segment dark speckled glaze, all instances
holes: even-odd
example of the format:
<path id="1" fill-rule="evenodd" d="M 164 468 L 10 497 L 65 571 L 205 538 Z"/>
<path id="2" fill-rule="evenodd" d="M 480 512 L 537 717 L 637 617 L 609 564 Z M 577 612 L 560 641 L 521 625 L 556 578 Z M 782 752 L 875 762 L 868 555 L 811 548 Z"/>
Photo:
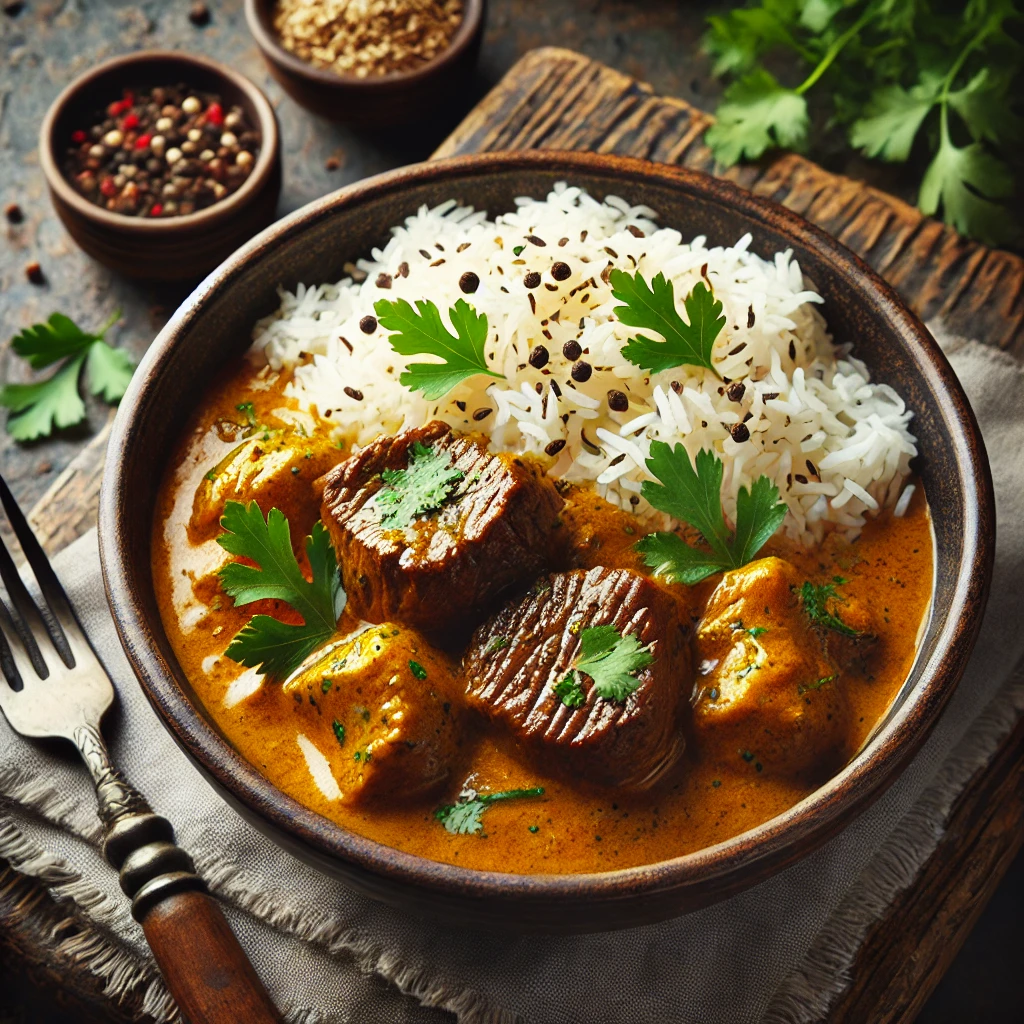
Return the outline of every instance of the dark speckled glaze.
<path id="1" fill-rule="evenodd" d="M 976 637 L 986 599 L 993 557 L 994 505 L 986 454 L 964 393 L 935 342 L 889 287 L 849 250 L 799 217 L 726 182 L 681 169 L 610 156 L 540 152 L 475 156 L 415 166 L 353 185 L 308 206 L 270 228 L 229 259 L 199 287 L 160 333 L 131 384 L 115 422 L 101 500 L 100 539 L 106 587 L 124 647 L 149 698 L 177 741 L 242 815 L 296 855 L 369 895 L 418 913 L 449 917 L 477 927 L 564 932 L 618 928 L 664 919 L 754 885 L 819 846 L 880 795 L 920 746 L 958 683 Z M 542 195 L 559 179 L 581 185 L 599 197 L 612 193 L 652 207 L 685 237 L 707 234 L 710 244 L 730 244 L 750 230 L 753 250 L 765 255 L 790 247 L 825 299 L 824 312 L 839 344 L 851 340 L 876 377 L 897 387 L 915 412 L 914 427 L 922 448 L 918 468 L 931 503 L 936 541 L 936 590 L 933 614 L 913 672 L 875 736 L 846 769 L 800 804 L 762 826 L 714 847 L 673 860 L 616 872 L 571 876 L 523 876 L 472 871 L 403 854 L 353 834 L 297 804 L 268 783 L 214 728 L 190 689 L 161 627 L 150 574 L 150 527 L 161 474 L 196 398 L 195 386 L 246 350 L 253 321 L 277 308 L 276 286 L 339 279 L 345 262 L 386 241 L 388 228 L 418 208 L 453 196 L 495 213 L 508 209 L 518 194 Z"/>

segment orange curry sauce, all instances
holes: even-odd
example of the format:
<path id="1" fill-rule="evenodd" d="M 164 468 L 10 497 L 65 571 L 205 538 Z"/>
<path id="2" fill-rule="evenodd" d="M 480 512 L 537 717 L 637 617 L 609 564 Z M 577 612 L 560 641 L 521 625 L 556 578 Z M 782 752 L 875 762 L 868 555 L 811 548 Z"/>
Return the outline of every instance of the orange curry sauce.
<path id="1" fill-rule="evenodd" d="M 381 802 L 358 807 L 323 796 L 296 741 L 317 711 L 223 656 L 229 641 L 258 608 L 234 608 L 214 575 L 227 556 L 215 542 L 216 520 L 189 526 L 195 495 L 212 468 L 238 447 L 232 425 L 241 422 L 244 402 L 259 422 L 279 422 L 274 414 L 295 404 L 281 395 L 286 380 L 246 364 L 220 380 L 203 400 L 165 474 L 153 529 L 152 566 L 162 617 L 170 641 L 197 694 L 228 740 L 276 786 L 316 812 L 375 841 L 432 859 L 483 870 L 566 873 L 610 870 L 660 861 L 715 844 L 764 822 L 798 802 L 859 749 L 888 708 L 910 671 L 932 595 L 933 545 L 927 505 L 920 487 L 902 519 L 885 515 L 870 523 L 854 543 L 831 533 L 817 550 L 803 550 L 777 536 L 759 553 L 788 559 L 798 576 L 821 583 L 842 575 L 844 597 L 872 611 L 878 638 L 869 666 L 855 662 L 821 688 L 841 687 L 849 707 L 841 743 L 818 778 L 777 772 L 759 750 L 755 714 L 748 729 L 711 731 L 695 741 L 691 734 L 684 757 L 652 789 L 638 793 L 596 789 L 539 772 L 529 753 L 486 723 L 475 720 L 462 733 L 455 763 L 444 789 L 410 803 Z M 565 517 L 578 551 L 577 564 L 643 568 L 631 547 L 643 532 L 635 520 L 587 492 L 578 492 Z M 321 513 L 314 479 L 347 453 L 321 445 L 284 454 L 286 493 L 267 485 L 236 496 L 258 500 L 264 513 L 275 504 L 289 515 L 293 544 L 298 547 Z M 453 802 L 466 782 L 480 792 L 544 786 L 544 796 L 498 803 L 487 808 L 482 835 L 450 835 L 433 814 L 439 805 Z M 720 576 L 696 587 L 671 587 L 694 622 L 700 618 Z M 279 605 L 271 613 L 287 619 L 291 611 Z M 356 628 L 345 613 L 339 630 Z"/>

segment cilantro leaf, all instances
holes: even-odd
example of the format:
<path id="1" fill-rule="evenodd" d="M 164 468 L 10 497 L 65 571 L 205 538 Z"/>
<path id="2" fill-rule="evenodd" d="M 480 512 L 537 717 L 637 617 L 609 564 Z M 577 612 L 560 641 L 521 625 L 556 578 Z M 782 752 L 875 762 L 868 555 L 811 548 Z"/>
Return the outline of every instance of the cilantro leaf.
<path id="1" fill-rule="evenodd" d="M 374 307 L 380 324 L 391 333 L 389 340 L 395 351 L 402 355 L 429 354 L 443 359 L 438 363 L 411 363 L 400 377 L 400 382 L 411 390 L 420 390 L 429 402 L 439 399 L 464 380 L 480 374 L 502 379 L 502 375 L 489 368 L 483 351 L 489 329 L 486 314 L 477 314 L 471 305 L 460 297 L 448 313 L 456 333 L 452 335 L 442 321 L 437 307 L 431 300 L 416 300 L 416 310 L 405 300 L 378 300 Z"/>
<path id="2" fill-rule="evenodd" d="M 998 73 L 988 67 L 984 67 L 961 89 L 950 92 L 948 99 L 950 105 L 963 121 L 972 138 L 977 142 L 986 141 L 994 144 L 1019 142 L 1024 136 L 1024 118 L 1017 114 L 1008 101 L 1008 95 L 1016 77 L 1013 72 Z"/>
<path id="3" fill-rule="evenodd" d="M 380 473 L 385 485 L 376 493 L 375 502 L 381 513 L 381 523 L 389 528 L 404 529 L 416 519 L 441 507 L 465 475 L 453 467 L 449 453 L 438 452 L 419 442 L 414 442 L 406 469 L 387 469 Z"/>
<path id="4" fill-rule="evenodd" d="M 553 691 L 563 705 L 570 708 L 582 707 L 586 700 L 586 696 L 576 676 L 574 671 L 570 671 L 565 677 L 553 687 Z"/>
<path id="5" fill-rule="evenodd" d="M 597 696 L 608 700 L 623 701 L 636 690 L 640 683 L 634 675 L 655 660 L 649 649 L 642 646 L 636 636 L 631 634 L 623 635 L 611 624 L 583 629 L 580 635 L 580 653 L 574 664 L 574 669 L 592 678 Z"/>
<path id="6" fill-rule="evenodd" d="M 452 834 L 479 834 L 482 829 L 481 816 L 488 806 L 494 803 L 509 800 L 537 797 L 545 793 L 544 787 L 531 787 L 491 793 L 479 793 L 472 797 L 461 799 L 456 803 L 442 806 L 435 811 L 435 818 L 442 823 L 447 831 Z"/>
<path id="7" fill-rule="evenodd" d="M 226 502 L 221 524 L 227 532 L 216 539 L 231 554 L 256 562 L 256 568 L 233 561 L 218 571 L 222 586 L 237 607 L 264 599 L 285 601 L 303 618 L 303 625 L 286 624 L 266 615 L 256 615 L 234 636 L 226 652 L 229 658 L 274 678 L 286 678 L 315 650 L 333 635 L 347 598 L 340 582 L 335 554 L 325 527 L 318 521 L 305 543 L 313 580 L 306 580 L 293 553 L 288 520 L 280 510 L 272 507 L 265 521 L 257 503 Z"/>
<path id="8" fill-rule="evenodd" d="M 49 435 L 55 429 L 61 429 L 78 424 L 85 418 L 86 410 L 78 392 L 78 379 L 85 357 L 83 353 L 70 360 L 47 380 L 26 384 L 6 384 L 0 391 L 0 405 L 10 409 L 12 413 L 7 422 L 7 430 L 17 441 L 28 441 Z"/>
<path id="9" fill-rule="evenodd" d="M 0 391 L 0 405 L 12 410 L 7 422 L 8 431 L 16 440 L 26 441 L 49 435 L 53 431 L 78 424 L 85 418 L 86 410 L 77 388 L 84 364 L 90 392 L 112 405 L 123 396 L 135 366 L 127 353 L 109 346 L 103 339 L 104 334 L 120 315 L 118 310 L 98 334 L 85 333 L 65 315 L 54 312 L 46 322 L 25 328 L 12 341 L 12 349 L 34 369 L 41 369 L 63 360 L 61 367 L 47 379 L 26 384 L 7 384 Z"/>
<path id="10" fill-rule="evenodd" d="M 779 147 L 802 150 L 806 143 L 809 125 L 806 99 L 794 90 L 783 88 L 767 70 L 759 68 L 749 72 L 727 88 L 716 112 L 716 121 L 705 135 L 705 141 L 718 161 L 731 166 L 742 159 L 757 159 L 768 149 Z"/>
<path id="11" fill-rule="evenodd" d="M 632 363 L 655 373 L 683 365 L 690 365 L 714 370 L 712 359 L 713 346 L 726 321 L 722 304 L 702 282 L 698 282 L 691 293 L 683 300 L 689 323 L 683 320 L 676 308 L 673 284 L 661 272 L 656 275 L 649 286 L 640 273 L 633 275 L 621 270 L 613 270 L 609 278 L 613 295 L 621 304 L 614 311 L 618 319 L 626 325 L 656 332 L 666 340 L 656 341 L 642 336 L 631 339 L 622 349 L 622 355 Z"/>
<path id="12" fill-rule="evenodd" d="M 642 483 L 642 496 L 656 509 L 697 529 L 712 550 L 707 552 L 690 547 L 675 533 L 659 532 L 646 536 L 635 546 L 655 573 L 672 581 L 693 585 L 716 572 L 740 567 L 751 560 L 781 525 L 787 512 L 787 505 L 781 501 L 777 487 L 765 476 L 758 477 L 749 489 L 742 486 L 738 492 L 735 528 L 732 538 L 728 535 L 721 504 L 721 487 L 724 469 L 723 463 L 712 451 L 703 449 L 698 453 L 694 465 L 681 443 L 673 448 L 664 442 L 652 441 L 646 468 L 657 480 Z"/>
<path id="13" fill-rule="evenodd" d="M 860 636 L 861 632 L 846 624 L 835 609 L 835 603 L 842 601 L 836 589 L 836 585 L 847 582 L 838 576 L 832 583 L 817 585 L 805 581 L 801 588 L 800 595 L 804 610 L 811 620 L 825 628 L 853 638 Z"/>
<path id="14" fill-rule="evenodd" d="M 897 84 L 888 85 L 876 91 L 864 109 L 864 115 L 853 123 L 850 130 L 850 143 L 868 156 L 892 162 L 903 162 L 909 157 L 914 140 L 923 122 L 939 98 L 943 83 L 941 76 L 925 73 L 917 84 L 908 90 Z"/>

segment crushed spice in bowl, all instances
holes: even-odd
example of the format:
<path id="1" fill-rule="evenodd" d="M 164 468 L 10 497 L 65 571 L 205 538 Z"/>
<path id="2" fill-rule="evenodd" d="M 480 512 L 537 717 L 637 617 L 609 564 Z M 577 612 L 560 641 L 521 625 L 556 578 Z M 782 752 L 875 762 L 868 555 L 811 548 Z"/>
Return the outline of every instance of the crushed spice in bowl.
<path id="1" fill-rule="evenodd" d="M 120 98 L 97 109 L 70 133 L 63 170 L 67 179 L 81 196 L 102 209 L 124 216 L 162 218 L 186 215 L 211 206 L 237 191 L 250 175 L 260 151 L 261 133 L 251 125 L 241 105 L 225 108 L 220 95 L 177 84 L 143 89 L 123 88 Z"/>
<path id="2" fill-rule="evenodd" d="M 448 48 L 463 21 L 464 7 L 462 0 L 276 0 L 273 13 L 273 27 L 284 48 L 314 66 L 361 78 L 415 70 Z"/>

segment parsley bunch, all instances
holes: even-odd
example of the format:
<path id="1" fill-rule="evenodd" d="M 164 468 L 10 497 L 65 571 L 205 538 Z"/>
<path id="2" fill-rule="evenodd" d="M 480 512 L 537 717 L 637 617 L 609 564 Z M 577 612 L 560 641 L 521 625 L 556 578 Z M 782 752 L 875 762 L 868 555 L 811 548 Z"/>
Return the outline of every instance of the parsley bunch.
<path id="1" fill-rule="evenodd" d="M 62 365 L 49 378 L 28 384 L 5 384 L 0 391 L 0 405 L 11 410 L 6 429 L 18 441 L 29 441 L 50 435 L 54 430 L 74 426 L 86 418 L 86 408 L 79 393 L 79 381 L 84 367 L 90 393 L 113 405 L 124 395 L 134 370 L 134 363 L 125 351 L 111 347 L 104 339 L 105 333 L 121 316 L 118 310 L 96 335 L 83 331 L 68 317 L 59 313 L 52 314 L 48 321 L 26 328 L 12 340 L 12 349 L 35 369 L 41 369 L 62 361 Z"/>
<path id="2" fill-rule="evenodd" d="M 272 507 L 265 521 L 258 504 L 227 501 L 221 523 L 226 532 L 216 539 L 227 552 L 256 563 L 255 567 L 232 561 L 218 571 L 223 590 L 240 606 L 264 599 L 285 601 L 302 616 L 303 625 L 286 624 L 268 615 L 254 615 L 232 640 L 225 654 L 245 666 L 261 669 L 263 675 L 284 679 L 297 669 L 303 660 L 333 635 L 347 598 L 341 585 L 335 553 L 325 527 L 317 521 L 305 545 L 313 580 L 306 580 L 293 551 L 288 520 L 280 510 Z"/>
<path id="3" fill-rule="evenodd" d="M 758 476 L 749 490 L 743 486 L 738 491 L 735 529 L 731 539 L 725 523 L 720 496 L 724 467 L 722 462 L 711 450 L 700 450 L 693 465 L 685 448 L 680 443 L 673 448 L 664 442 L 652 441 L 646 468 L 657 480 L 643 482 L 642 495 L 654 508 L 696 528 L 708 544 L 710 552 L 688 546 L 675 532 L 656 532 L 645 537 L 635 546 L 650 567 L 671 581 L 692 585 L 717 572 L 741 567 L 751 561 L 784 520 L 787 510 L 775 486 L 767 476 Z"/>
<path id="4" fill-rule="evenodd" d="M 1020 106 L 1024 46 L 1021 42 L 1022 0 L 752 0 L 721 17 L 712 17 L 704 48 L 715 57 L 714 72 L 732 77 L 706 138 L 717 159 L 728 166 L 778 147 L 801 151 L 809 147 L 812 122 L 842 128 L 850 145 L 868 157 L 895 163 L 919 158 L 924 170 L 917 201 L 924 214 L 938 214 L 963 233 L 992 244 L 1011 243 L 1021 239 L 1020 204 L 1012 202 L 1020 169 L 1024 126 Z M 802 80 L 783 85 L 765 66 L 766 60 L 801 68 Z M 812 92 L 821 99 L 822 117 L 814 118 L 807 99 Z"/>

